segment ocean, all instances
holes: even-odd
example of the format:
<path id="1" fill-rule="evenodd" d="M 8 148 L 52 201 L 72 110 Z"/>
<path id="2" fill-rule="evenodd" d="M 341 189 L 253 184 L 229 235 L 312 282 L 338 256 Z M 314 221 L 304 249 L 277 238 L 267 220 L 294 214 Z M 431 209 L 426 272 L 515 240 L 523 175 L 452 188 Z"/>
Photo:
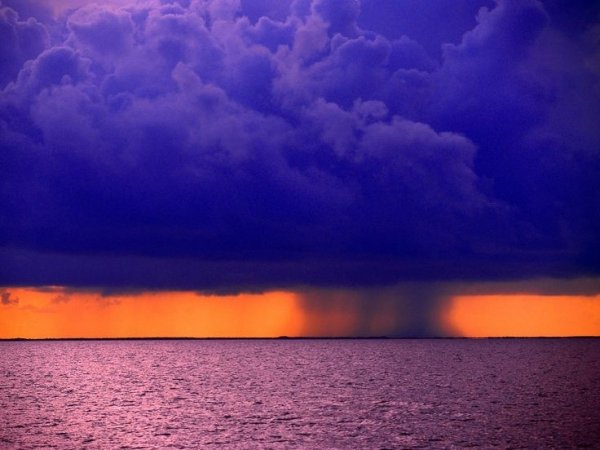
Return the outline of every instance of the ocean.
<path id="1" fill-rule="evenodd" d="M 0 342 L 0 449 L 56 448 L 60 449 L 207 448 L 337 448 L 341 449 L 418 448 L 600 448 L 600 339 L 425 339 L 311 340 L 282 339 L 276 340 L 187 340 L 41 341 Z"/>

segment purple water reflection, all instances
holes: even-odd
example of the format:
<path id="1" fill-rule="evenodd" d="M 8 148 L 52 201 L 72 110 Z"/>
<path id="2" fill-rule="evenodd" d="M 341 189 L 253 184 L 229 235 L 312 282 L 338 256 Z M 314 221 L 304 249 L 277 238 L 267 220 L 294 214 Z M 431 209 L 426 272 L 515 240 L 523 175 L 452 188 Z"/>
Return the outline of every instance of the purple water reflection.
<path id="1" fill-rule="evenodd" d="M 400 448 L 421 446 L 431 448 L 478 446 L 493 447 L 563 448 L 598 445 L 600 433 L 600 340 L 496 340 L 188 341 L 0 342 L 0 448 L 190 448 L 222 445 L 227 448 Z"/>

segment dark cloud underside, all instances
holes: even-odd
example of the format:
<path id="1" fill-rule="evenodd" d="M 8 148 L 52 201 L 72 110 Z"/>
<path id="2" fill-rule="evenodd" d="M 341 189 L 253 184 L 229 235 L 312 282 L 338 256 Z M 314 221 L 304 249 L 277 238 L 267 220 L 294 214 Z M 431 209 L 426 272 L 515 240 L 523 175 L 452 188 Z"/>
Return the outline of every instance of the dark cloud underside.
<path id="1" fill-rule="evenodd" d="M 0 284 L 247 290 L 298 285 L 372 286 L 414 280 L 496 280 L 599 275 L 600 161 L 600 11 L 584 2 L 519 0 L 483 1 L 354 1 L 122 1 L 69 9 L 54 18 L 45 2 L 1 1 L 0 14 Z"/>

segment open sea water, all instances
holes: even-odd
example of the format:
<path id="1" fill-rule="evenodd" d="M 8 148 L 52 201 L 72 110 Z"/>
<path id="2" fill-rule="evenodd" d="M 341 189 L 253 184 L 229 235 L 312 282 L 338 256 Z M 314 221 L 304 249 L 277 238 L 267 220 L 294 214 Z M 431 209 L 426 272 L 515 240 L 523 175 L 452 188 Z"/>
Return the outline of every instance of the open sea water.
<path id="1" fill-rule="evenodd" d="M 380 340 L 202 340 L 0 342 L 0 448 L 120 449 L 131 448 L 200 448 L 220 446 L 224 448 L 462 448 L 466 447 L 533 448 L 600 448 L 600 339 Z"/>

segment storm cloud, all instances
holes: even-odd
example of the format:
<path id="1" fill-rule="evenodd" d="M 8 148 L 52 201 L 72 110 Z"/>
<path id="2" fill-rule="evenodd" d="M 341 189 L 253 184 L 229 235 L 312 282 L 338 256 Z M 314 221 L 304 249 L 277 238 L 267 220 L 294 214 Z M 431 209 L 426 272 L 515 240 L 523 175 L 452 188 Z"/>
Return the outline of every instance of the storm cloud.
<path id="1" fill-rule="evenodd" d="M 296 0 L 287 2 L 226 0 L 74 2 L 52 14 L 48 3 L 2 1 L 0 12 L 0 159 L 0 285 L 51 285 L 220 291 L 256 290 L 298 286 L 378 286 L 410 281 L 487 280 L 596 276 L 600 275 L 600 127 L 600 10 L 580 2 L 521 0 L 432 2 L 421 15 L 415 1 Z M 414 23 L 436 29 L 428 34 Z"/>

